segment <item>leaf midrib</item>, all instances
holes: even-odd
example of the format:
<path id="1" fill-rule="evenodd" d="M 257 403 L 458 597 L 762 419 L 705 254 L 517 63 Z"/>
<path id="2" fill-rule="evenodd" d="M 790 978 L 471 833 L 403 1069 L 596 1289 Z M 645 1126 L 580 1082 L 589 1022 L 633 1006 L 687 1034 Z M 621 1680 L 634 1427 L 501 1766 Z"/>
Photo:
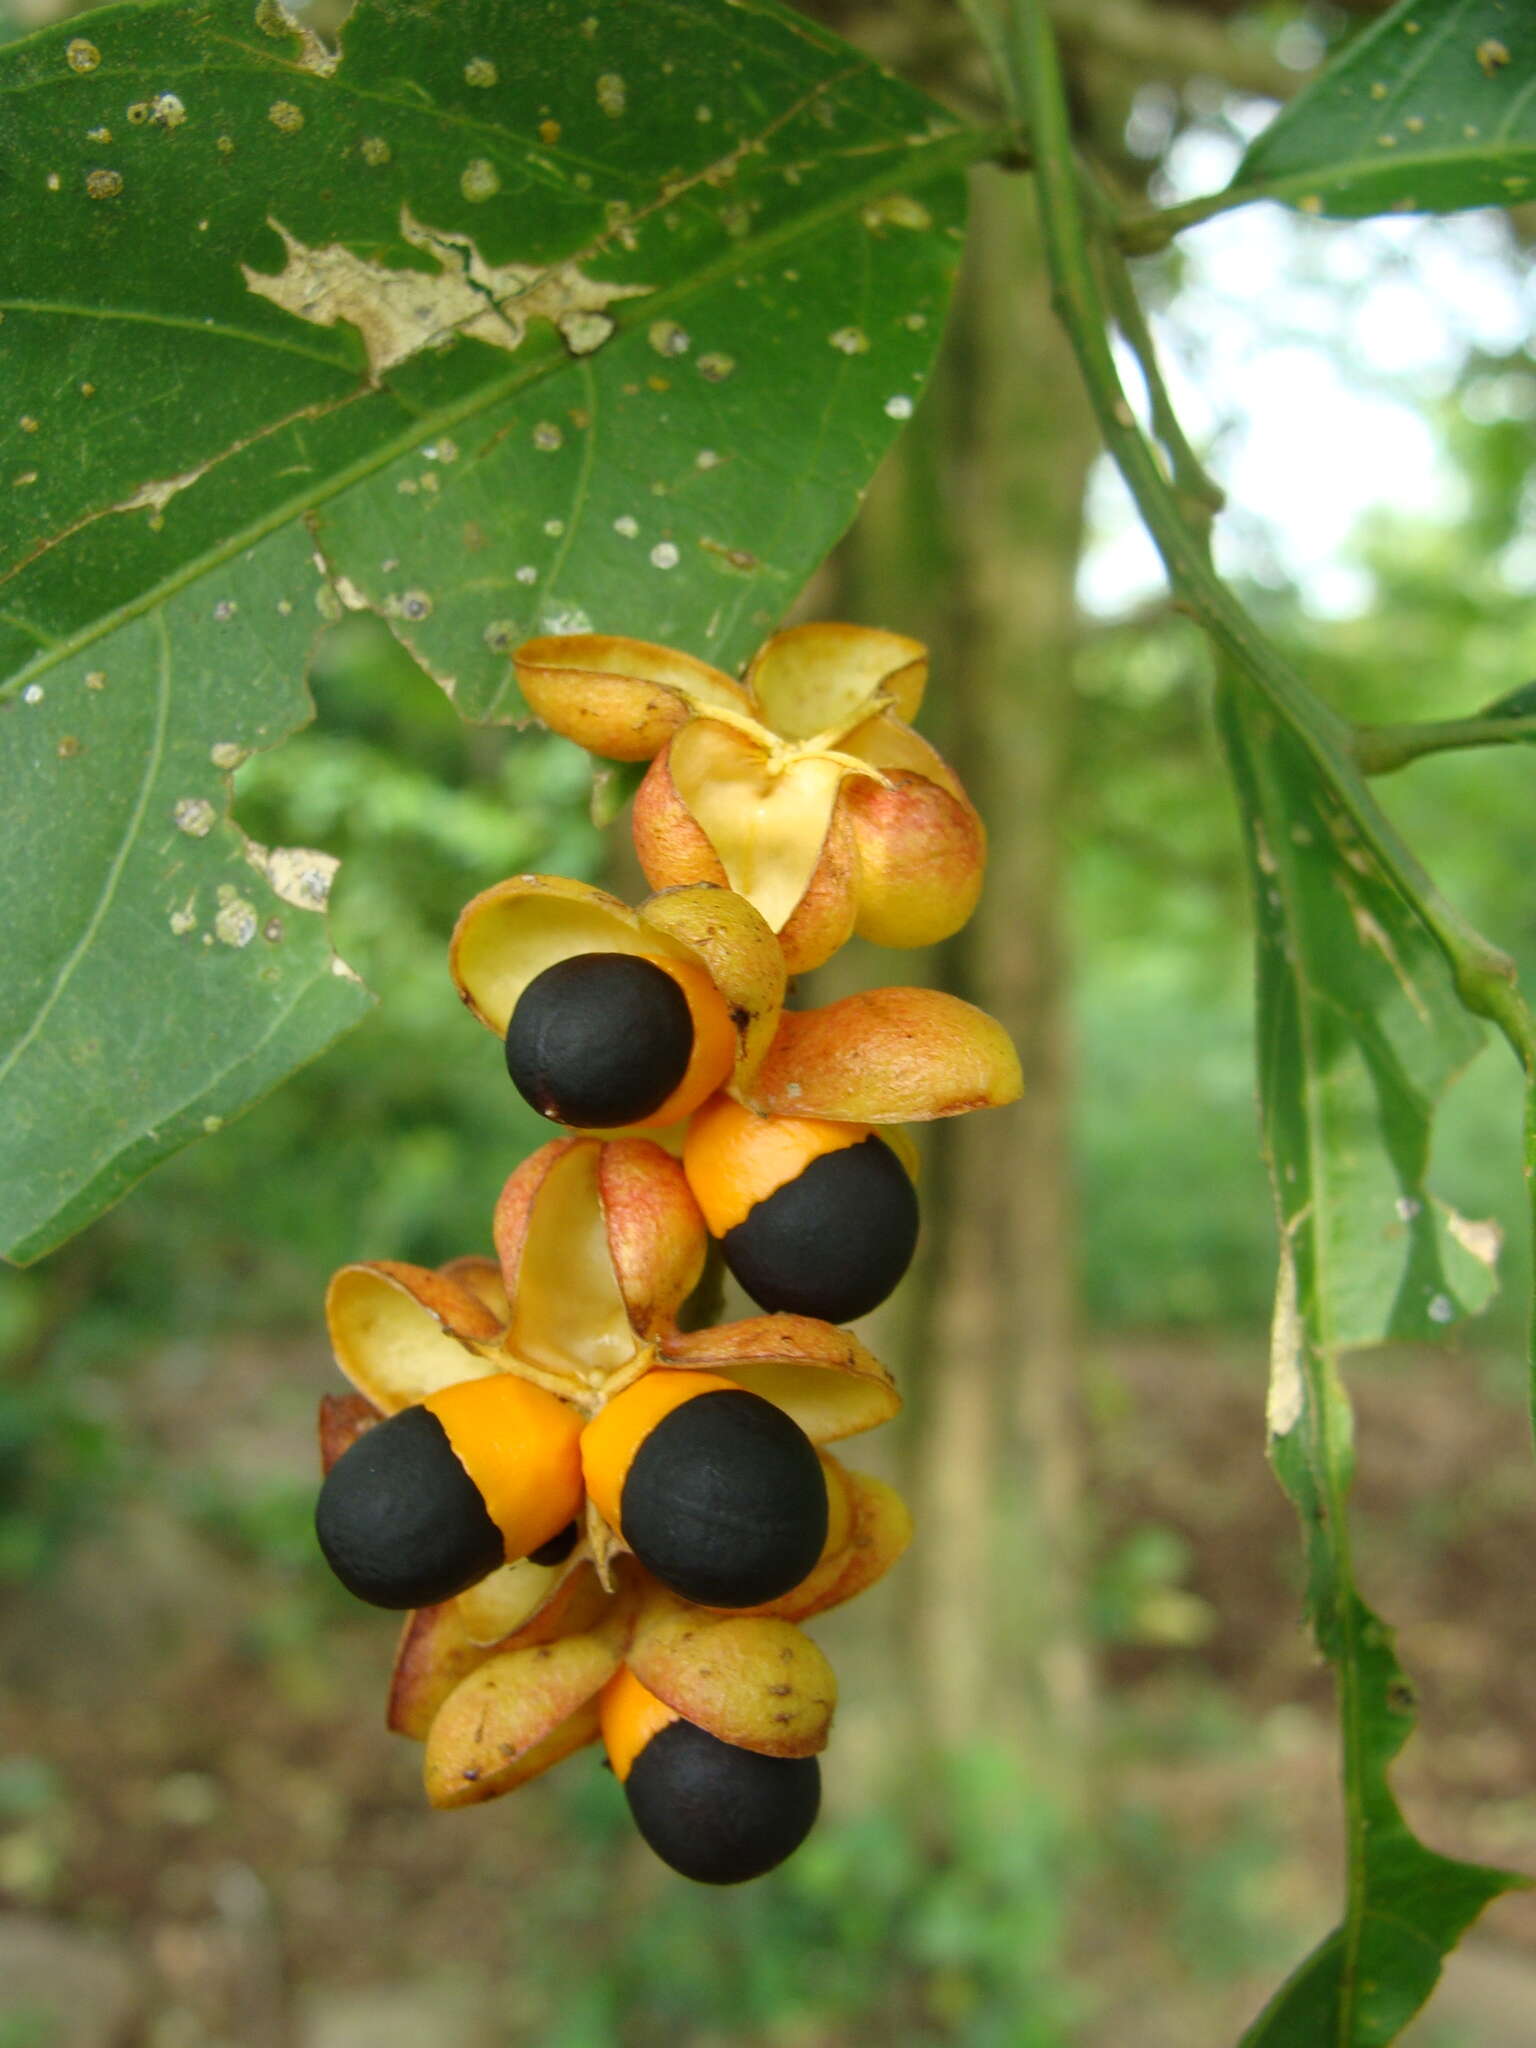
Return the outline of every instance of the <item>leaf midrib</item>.
<path id="1" fill-rule="evenodd" d="M 293 495 L 261 519 L 252 521 L 166 577 L 35 658 L 0 685 L 0 703 L 123 625 L 145 614 L 291 522 L 381 470 L 426 438 L 442 435 L 568 365 L 572 358 L 547 343 L 545 357 L 484 385 L 466 397 L 414 418 L 406 429 L 336 473 L 325 483 Z M 907 154 L 880 174 L 758 236 L 745 238 L 684 280 L 646 296 L 643 312 L 616 321 L 619 330 L 689 301 L 700 292 L 818 234 L 827 224 L 858 212 L 870 199 L 897 188 L 920 187 L 996 151 L 1000 138 L 991 130 L 964 129 L 929 144 L 920 166 Z M 234 451 L 228 449 L 209 459 L 210 468 Z M 613 237 L 605 236 L 591 246 L 600 251 Z"/>

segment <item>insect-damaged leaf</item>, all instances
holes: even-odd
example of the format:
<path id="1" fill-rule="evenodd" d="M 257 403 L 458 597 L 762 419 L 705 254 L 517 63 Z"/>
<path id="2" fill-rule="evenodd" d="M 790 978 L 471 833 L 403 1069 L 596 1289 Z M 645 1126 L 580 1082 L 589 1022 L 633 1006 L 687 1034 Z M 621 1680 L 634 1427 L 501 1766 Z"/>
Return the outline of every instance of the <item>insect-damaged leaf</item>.
<path id="1" fill-rule="evenodd" d="M 1498 1240 L 1491 1226 L 1470 1224 L 1431 1201 L 1424 1184 L 1435 1103 L 1481 1038 L 1457 1002 L 1447 967 L 1415 912 L 1380 873 L 1298 743 L 1229 687 L 1220 696 L 1222 731 L 1244 815 L 1257 915 L 1261 1110 L 1282 1238 L 1269 1400 L 1270 1456 L 1305 1531 L 1309 1613 L 1320 1648 L 1336 1669 L 1342 1729 L 1348 1884 L 1340 1927 L 1302 1965 L 1244 2037 L 1245 2048 L 1293 2048 L 1324 2041 L 1366 2048 L 1391 2041 L 1433 1990 L 1443 1959 L 1487 1901 L 1522 1880 L 1434 1853 L 1411 1834 L 1390 1788 L 1388 1768 L 1415 1726 L 1412 1693 L 1386 1628 L 1362 1601 L 1352 1578 L 1346 1520 L 1352 1465 L 1350 1410 L 1338 1363 L 1342 1351 L 1395 1336 L 1426 1336 L 1487 1296 Z"/>
<path id="2" fill-rule="evenodd" d="M 0 248 L 0 376 L 8 397 L 0 470 L 0 683 L 8 766 L 4 892 L 10 971 L 0 1009 L 0 1084 L 5 1092 L 0 1243 L 22 1258 L 55 1244 L 213 1118 L 226 1119 L 356 1019 L 366 998 L 332 971 L 320 920 L 291 915 L 225 822 L 227 762 L 282 739 L 309 711 L 300 682 L 315 629 L 345 605 L 375 607 L 471 718 L 516 712 L 506 650 L 528 635 L 586 625 L 684 644 L 729 666 L 750 651 L 839 533 L 926 378 L 952 283 L 972 136 L 820 28 L 769 1 L 653 0 L 600 13 L 563 0 L 540 7 L 536 34 L 506 0 L 358 5 L 333 52 L 267 0 L 106 8 L 0 50 L 11 202 Z"/>
<path id="3" fill-rule="evenodd" d="M 1255 139 L 1233 177 L 1232 195 L 1280 198 L 1309 212 L 1354 218 L 1387 211 L 1447 212 L 1474 206 L 1518 204 L 1536 195 L 1536 13 L 1522 0 L 1403 0 L 1384 17 L 1366 29 Z"/>

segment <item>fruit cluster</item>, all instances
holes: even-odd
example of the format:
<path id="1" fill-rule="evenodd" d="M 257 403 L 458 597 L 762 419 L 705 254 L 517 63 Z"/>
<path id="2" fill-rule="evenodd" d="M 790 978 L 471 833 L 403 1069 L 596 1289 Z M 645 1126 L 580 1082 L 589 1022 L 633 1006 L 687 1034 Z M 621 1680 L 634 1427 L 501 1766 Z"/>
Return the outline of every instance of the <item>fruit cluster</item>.
<path id="1" fill-rule="evenodd" d="M 855 930 L 883 945 L 923 945 L 954 932 L 974 907 L 985 855 L 980 824 L 950 770 L 908 726 L 926 679 L 922 647 L 895 634 L 818 624 L 775 635 L 738 682 L 688 656 L 645 643 L 589 634 L 529 642 L 513 656 L 526 698 L 545 723 L 610 759 L 653 759 L 634 804 L 635 845 L 654 894 L 634 911 L 606 892 L 560 877 L 515 876 L 478 895 L 461 914 L 450 947 L 451 974 L 469 1010 L 503 1040 L 510 1080 L 533 1107 L 566 1130 L 511 1173 L 494 1211 L 495 1260 L 466 1256 L 437 1271 L 391 1262 L 349 1265 L 332 1279 L 326 1313 L 337 1363 L 357 1391 L 322 1402 L 318 1542 L 340 1581 L 362 1600 L 410 1612 L 395 1664 L 388 1724 L 425 1742 L 428 1798 L 451 1807 L 496 1797 L 599 1739 L 647 1843 L 677 1871 L 706 1883 L 734 1883 L 774 1867 L 813 1824 L 836 1681 L 800 1623 L 855 1595 L 893 1564 L 910 1534 L 906 1507 L 886 1484 L 847 1469 L 824 1447 L 887 1420 L 900 1404 L 890 1374 L 844 1326 L 885 1300 L 917 1243 L 916 1155 L 898 1126 L 1012 1100 L 1021 1082 L 1007 1034 L 971 1005 L 921 987 L 870 990 L 812 1010 L 785 1009 L 789 973 L 821 963 Z M 686 1327 L 712 1247 L 762 1314 L 712 1327 Z"/>

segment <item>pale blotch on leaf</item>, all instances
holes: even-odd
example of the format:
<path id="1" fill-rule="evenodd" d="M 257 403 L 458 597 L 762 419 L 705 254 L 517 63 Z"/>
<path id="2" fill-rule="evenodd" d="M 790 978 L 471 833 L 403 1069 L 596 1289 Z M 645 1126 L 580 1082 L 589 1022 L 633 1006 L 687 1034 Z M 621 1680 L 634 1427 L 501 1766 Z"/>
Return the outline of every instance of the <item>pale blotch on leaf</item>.
<path id="1" fill-rule="evenodd" d="M 101 61 L 101 54 L 96 45 L 84 38 L 77 37 L 71 40 L 66 47 L 65 56 L 69 68 L 79 74 L 85 74 L 94 71 Z"/>
<path id="2" fill-rule="evenodd" d="M 172 817 L 177 829 L 189 836 L 200 838 L 206 837 L 216 823 L 216 814 L 212 805 L 203 797 L 183 797 L 173 806 Z"/>
<path id="3" fill-rule="evenodd" d="M 340 61 L 339 53 L 331 51 L 313 28 L 299 22 L 280 0 L 260 0 L 254 16 L 260 31 L 275 39 L 298 38 L 300 45 L 298 64 L 301 69 L 321 77 L 328 77 L 334 73 Z"/>
<path id="4" fill-rule="evenodd" d="M 221 884 L 218 891 L 219 908 L 214 919 L 214 934 L 221 943 L 236 948 L 244 948 L 255 937 L 259 928 L 259 919 L 254 906 L 229 884 Z"/>
<path id="5" fill-rule="evenodd" d="M 672 542 L 661 542 L 651 549 L 649 557 L 652 564 L 660 569 L 669 570 L 677 566 L 680 560 L 680 552 Z"/>
<path id="6" fill-rule="evenodd" d="M 577 311 L 560 316 L 555 323 L 570 353 L 574 356 L 581 357 L 592 353 L 610 337 L 614 330 L 615 323 L 607 314 L 589 311 Z"/>
<path id="7" fill-rule="evenodd" d="M 195 893 L 187 899 L 185 904 L 171 912 L 168 922 L 172 934 L 179 937 L 189 934 L 196 926 Z"/>
<path id="8" fill-rule="evenodd" d="M 508 620 L 494 620 L 483 630 L 482 639 L 487 648 L 494 653 L 508 654 L 523 636 L 516 622 Z"/>
<path id="9" fill-rule="evenodd" d="M 114 197 L 120 194 L 123 188 L 122 175 L 114 169 L 98 168 L 90 171 L 86 176 L 85 187 L 88 196 L 93 199 L 102 199 Z"/>
<path id="10" fill-rule="evenodd" d="M 736 365 L 734 358 L 722 352 L 712 351 L 699 356 L 696 366 L 699 375 L 709 382 L 723 382 L 734 372 Z"/>
<path id="11" fill-rule="evenodd" d="M 1436 1293 L 1430 1299 L 1427 1306 L 1427 1315 L 1432 1322 L 1441 1325 L 1450 1324 L 1455 1318 L 1456 1312 L 1455 1303 L 1444 1293 Z"/>
<path id="12" fill-rule="evenodd" d="M 221 599 L 215 603 L 212 612 L 213 618 L 218 622 L 223 623 L 235 616 L 238 608 L 237 602 L 232 599 Z"/>
<path id="13" fill-rule="evenodd" d="M 385 599 L 382 609 L 386 616 L 395 617 L 414 622 L 424 620 L 432 614 L 433 603 L 429 593 L 419 589 L 411 589 L 397 596 L 391 595 Z"/>
<path id="14" fill-rule="evenodd" d="M 558 424 L 548 421 L 539 421 L 532 430 L 531 439 L 535 448 L 543 452 L 554 452 L 563 446 L 563 433 Z"/>
<path id="15" fill-rule="evenodd" d="M 238 768 L 247 757 L 247 750 L 236 742 L 217 742 L 210 747 L 210 759 L 213 765 L 222 770 L 229 771 Z"/>
<path id="16" fill-rule="evenodd" d="M 719 466 L 724 459 L 716 450 L 705 448 L 698 451 L 694 459 L 694 466 L 701 471 L 707 471 Z"/>
<path id="17" fill-rule="evenodd" d="M 470 161 L 460 175 L 460 189 L 466 200 L 475 204 L 483 203 L 494 197 L 501 189 L 501 178 L 496 166 L 487 158 L 478 158 Z"/>
<path id="18" fill-rule="evenodd" d="M 627 514 L 618 516 L 613 522 L 613 530 L 623 538 L 632 539 L 637 538 L 640 531 L 638 521 L 632 516 Z"/>
<path id="19" fill-rule="evenodd" d="M 867 353 L 870 347 L 869 339 L 863 330 L 855 326 L 845 326 L 834 331 L 827 337 L 829 344 L 840 352 L 850 356 Z"/>
<path id="20" fill-rule="evenodd" d="M 494 87 L 498 81 L 498 71 L 494 62 L 482 56 L 477 56 L 465 63 L 463 74 L 466 84 L 480 89 Z"/>
<path id="21" fill-rule="evenodd" d="M 201 1128 L 206 1135 L 213 1135 L 223 1128 L 223 1118 L 216 1114 L 209 1114 L 202 1119 Z"/>
<path id="22" fill-rule="evenodd" d="M 543 531 L 548 537 L 557 538 L 563 535 L 565 531 L 565 523 L 563 519 L 556 517 L 545 520 L 543 524 Z"/>
<path id="23" fill-rule="evenodd" d="M 100 691 L 106 687 L 107 677 L 104 671 L 89 671 L 84 678 L 85 687 L 93 691 Z"/>
<path id="24" fill-rule="evenodd" d="M 611 118 L 617 118 L 625 112 L 627 101 L 627 90 L 624 79 L 617 73 L 607 73 L 598 77 L 595 90 L 597 102 L 602 111 Z"/>
<path id="25" fill-rule="evenodd" d="M 538 572 L 533 564 L 522 564 L 515 571 L 515 579 L 519 584 L 530 586 L 538 581 Z"/>
<path id="26" fill-rule="evenodd" d="M 600 313 L 614 301 L 647 294 L 651 286 L 608 283 L 586 277 L 575 263 L 546 266 L 486 263 L 469 235 L 427 227 L 402 207 L 399 223 L 403 240 L 432 256 L 440 268 L 436 276 L 415 269 L 395 270 L 365 260 L 339 243 L 309 249 L 273 218 L 268 221 L 285 248 L 285 268 L 274 276 L 242 266 L 248 289 L 308 323 L 328 327 L 343 321 L 356 327 L 367 352 L 369 375 L 376 382 L 386 370 L 418 353 L 465 336 L 511 352 L 521 346 L 531 318 L 543 318 L 563 331 L 573 315 Z"/>
<path id="27" fill-rule="evenodd" d="M 1484 75 L 1491 78 L 1501 69 L 1511 62 L 1510 51 L 1502 41 L 1489 37 L 1477 46 L 1476 60 Z"/>
<path id="28" fill-rule="evenodd" d="M 57 171 L 51 171 L 46 175 L 45 182 L 46 188 L 51 192 L 57 192 L 61 190 L 62 182 L 60 175 Z"/>
<path id="29" fill-rule="evenodd" d="M 898 420 L 906 420 L 912 418 L 914 411 L 914 400 L 906 394 L 895 394 L 886 400 L 883 409 L 888 417 Z"/>
<path id="30" fill-rule="evenodd" d="M 268 110 L 268 121 L 283 134 L 297 133 L 304 125 L 305 117 L 301 109 L 293 103 L 285 100 L 279 100 L 272 103 Z"/>
<path id="31" fill-rule="evenodd" d="M 375 167 L 386 164 L 391 160 L 392 150 L 388 141 L 381 137 L 369 136 L 363 138 L 359 145 L 360 154 L 368 165 Z"/>
<path id="32" fill-rule="evenodd" d="M 245 856 L 250 865 L 265 878 L 277 896 L 293 907 L 317 913 L 324 911 L 339 864 L 337 857 L 315 849 L 296 847 L 267 848 L 255 842 L 247 842 Z"/>

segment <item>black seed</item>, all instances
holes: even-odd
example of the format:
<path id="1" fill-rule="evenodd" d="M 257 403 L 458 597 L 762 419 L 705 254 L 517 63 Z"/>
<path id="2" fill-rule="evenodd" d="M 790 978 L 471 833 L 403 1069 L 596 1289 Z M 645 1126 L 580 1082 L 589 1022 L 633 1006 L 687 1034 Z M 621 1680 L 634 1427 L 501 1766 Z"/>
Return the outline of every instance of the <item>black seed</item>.
<path id="1" fill-rule="evenodd" d="M 577 1542 L 579 1533 L 577 1521 L 573 1520 L 543 1544 L 528 1553 L 529 1561 L 542 1566 L 553 1566 L 562 1563 L 569 1557 Z"/>
<path id="2" fill-rule="evenodd" d="M 436 1414 L 424 1406 L 412 1406 L 365 1432 L 350 1446 L 326 1476 L 316 1508 L 316 1535 L 327 1561 L 344 1586 L 358 1598 L 386 1608 L 403 1609 L 435 1604 L 460 1593 L 505 1561 L 505 1543 Z"/>
<path id="3" fill-rule="evenodd" d="M 825 1482 L 816 1452 L 802 1430 L 785 1412 L 760 1396 L 739 1388 L 702 1392 L 666 1415 L 639 1445 L 625 1478 L 619 1509 L 624 1536 L 642 1564 L 680 1596 L 707 1606 L 744 1607 L 774 1599 L 798 1584 L 816 1565 L 827 1537 L 828 1507 Z"/>
<path id="4" fill-rule="evenodd" d="M 520 1093 L 541 1114 L 584 1130 L 617 1127 L 643 1119 L 658 1110 L 684 1077 L 693 1048 L 693 1023 L 686 997 L 675 979 L 651 961 L 622 953 L 593 953 L 566 958 L 530 981 L 515 1006 L 506 1035 L 507 1070 Z"/>
<path id="5" fill-rule="evenodd" d="M 705 1884 L 730 1884 L 758 1877 L 782 1862 L 803 1842 L 818 1814 L 821 1777 L 817 1758 L 770 1758 L 725 1742 L 683 1719 L 668 1724 L 647 1744 L 633 1764 L 625 1788 L 635 1822 L 651 1850 L 680 1874 Z"/>
<path id="6" fill-rule="evenodd" d="M 727 1266 L 748 1294 L 765 1310 L 805 1314 L 841 1325 L 869 1311 L 886 1298 L 905 1273 L 915 1248 L 919 1221 L 917 1197 L 911 1179 L 889 1146 L 873 1135 L 861 1143 L 819 1156 L 799 1176 L 760 1201 L 720 1240 Z"/>

